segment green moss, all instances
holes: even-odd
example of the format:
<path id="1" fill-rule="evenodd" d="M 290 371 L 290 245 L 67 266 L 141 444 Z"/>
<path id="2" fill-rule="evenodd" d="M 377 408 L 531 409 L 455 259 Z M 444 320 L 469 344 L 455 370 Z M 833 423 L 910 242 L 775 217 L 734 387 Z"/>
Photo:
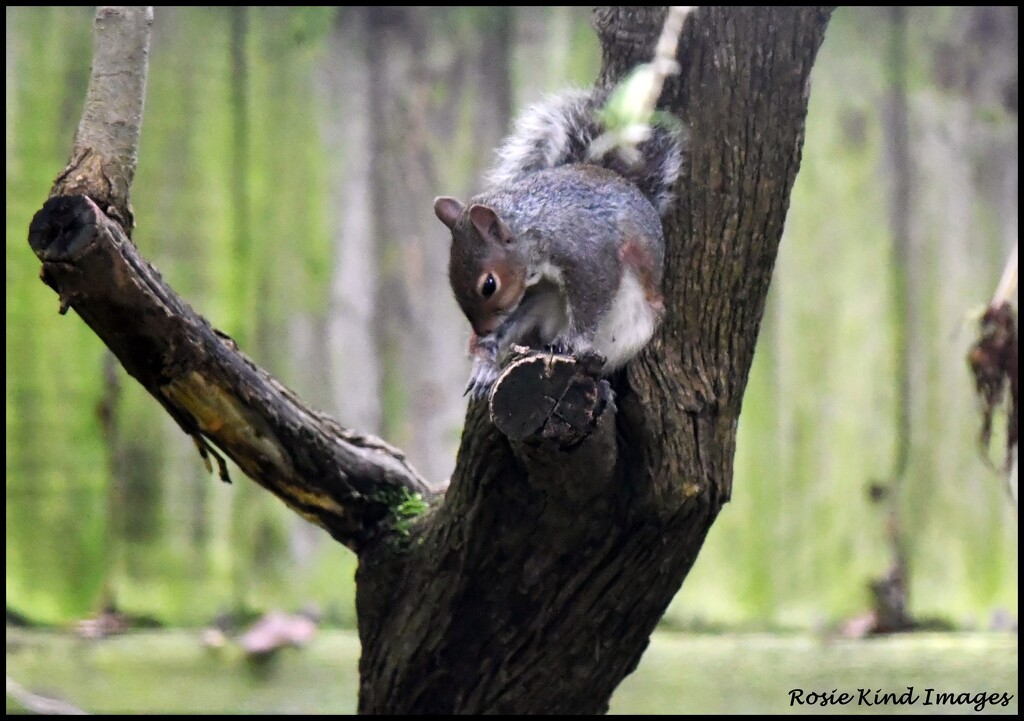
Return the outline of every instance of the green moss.
<path id="1" fill-rule="evenodd" d="M 402 498 L 394 507 L 394 528 L 397 533 L 404 538 L 408 537 L 412 522 L 429 508 L 421 493 L 414 493 L 403 489 L 401 494 Z"/>

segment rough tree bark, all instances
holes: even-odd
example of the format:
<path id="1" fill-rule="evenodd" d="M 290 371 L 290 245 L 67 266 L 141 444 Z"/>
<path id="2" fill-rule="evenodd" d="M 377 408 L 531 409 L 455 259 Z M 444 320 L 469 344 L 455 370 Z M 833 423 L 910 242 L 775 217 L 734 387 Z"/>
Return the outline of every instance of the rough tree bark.
<path id="1" fill-rule="evenodd" d="M 690 131 L 690 149 L 676 213 L 666 224 L 665 322 L 648 349 L 611 381 L 612 397 L 583 361 L 527 356 L 505 372 L 490 409 L 486 401 L 470 404 L 455 472 L 445 493 L 435 490 L 409 467 L 400 452 L 373 438 L 354 433 L 306 407 L 175 295 L 129 242 L 128 183 L 74 182 L 67 179 L 123 177 L 117 164 L 124 149 L 79 135 L 70 165 L 30 227 L 29 242 L 43 262 L 42 277 L 83 318 L 206 453 L 218 447 L 256 481 L 358 553 L 357 606 L 362 646 L 360 712 L 603 713 L 617 684 L 635 668 L 656 624 L 691 567 L 712 522 L 730 494 L 737 419 L 800 152 L 811 70 L 829 15 L 824 9 L 702 8 L 689 16 L 679 45 L 680 76 L 667 85 L 660 104 L 683 119 Z M 664 8 L 616 8 L 597 11 L 594 21 L 605 51 L 599 82 L 610 83 L 650 56 L 664 16 Z M 99 10 L 93 83 L 120 84 L 100 67 L 104 23 L 133 16 Z M 543 399 L 553 382 L 562 385 L 559 401 Z M 513 388 L 542 394 L 532 402 L 512 393 Z"/>

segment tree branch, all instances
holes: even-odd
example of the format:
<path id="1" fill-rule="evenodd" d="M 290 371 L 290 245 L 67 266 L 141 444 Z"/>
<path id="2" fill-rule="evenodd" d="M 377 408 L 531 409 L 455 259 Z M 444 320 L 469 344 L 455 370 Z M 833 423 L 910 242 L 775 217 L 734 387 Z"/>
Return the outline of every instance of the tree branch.
<path id="1" fill-rule="evenodd" d="M 50 196 L 78 194 L 88 195 L 98 202 L 107 214 L 120 221 L 130 236 L 134 224 L 129 195 L 136 168 L 148 69 L 148 58 L 153 12 L 152 7 L 98 7 L 94 24 L 94 56 L 88 89 L 69 164 L 55 181 Z"/>
<path id="2" fill-rule="evenodd" d="M 1017 288 L 1018 274 L 1018 245 L 1015 243 L 1006 262 L 998 284 L 992 299 L 989 304 L 989 307 L 997 307 L 1010 302 Z"/>
<path id="3" fill-rule="evenodd" d="M 429 498 L 431 489 L 407 463 L 401 453 L 378 439 L 342 429 L 334 420 L 305 406 L 288 390 L 239 351 L 232 340 L 213 328 L 178 296 L 139 254 L 117 223 L 107 218 L 93 202 L 81 195 L 51 198 L 33 219 L 28 242 L 43 263 L 42 278 L 105 342 L 132 376 L 152 394 L 187 433 L 209 452 L 206 438 L 225 452 L 245 473 L 286 502 L 302 516 L 328 530 L 335 539 L 356 550 L 399 520 L 390 513 L 416 493 Z"/>
<path id="4" fill-rule="evenodd" d="M 212 446 L 217 446 L 246 473 L 304 517 L 326 529 L 335 538 L 355 551 L 407 521 L 402 514 L 419 509 L 410 499 L 433 497 L 433 491 L 398 451 L 378 439 L 352 432 L 300 402 L 293 394 L 240 352 L 233 342 L 190 308 L 142 257 L 128 238 L 132 221 L 129 193 L 135 170 L 147 66 L 151 9 L 102 7 L 97 11 L 94 59 L 87 100 L 69 165 L 54 184 L 50 199 L 31 221 L 29 243 L 43 264 L 41 277 L 61 298 L 61 313 L 71 306 L 115 354 L 126 370 L 148 390 L 197 444 L 204 459 L 216 458 L 227 481 L 226 465 Z"/>

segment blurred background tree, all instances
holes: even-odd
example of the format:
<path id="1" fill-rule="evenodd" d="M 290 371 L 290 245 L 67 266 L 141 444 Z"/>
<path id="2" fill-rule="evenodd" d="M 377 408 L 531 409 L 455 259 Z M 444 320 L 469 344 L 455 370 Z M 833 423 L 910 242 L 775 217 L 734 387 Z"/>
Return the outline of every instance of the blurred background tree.
<path id="1" fill-rule="evenodd" d="M 1016 511 L 978 455 L 975 403 L 963 356 L 971 340 L 964 315 L 988 299 L 1017 231 L 1017 8 L 912 8 L 902 17 L 882 9 L 850 8 L 835 12 L 815 68 L 804 152 L 741 419 L 733 493 L 665 622 L 812 627 L 862 611 L 872 603 L 867 586 L 893 563 L 886 524 L 896 511 L 907 558 L 911 612 L 984 628 L 999 609 L 1017 614 Z M 515 111 L 549 91 L 592 82 L 600 58 L 587 11 L 580 8 L 159 8 L 156 14 L 139 168 L 133 189 L 138 245 L 175 288 L 269 371 L 346 425 L 379 434 L 403 449 L 426 478 L 443 479 L 452 471 L 464 410 L 467 327 L 447 289 L 447 235 L 432 214 L 433 196 L 470 194 Z M 60 622 L 87 615 L 106 602 L 174 624 L 203 624 L 220 610 L 318 604 L 335 623 L 352 624 L 352 554 L 244 480 L 227 487 L 205 471 L 190 441 L 115 363 L 83 323 L 60 317 L 25 239 L 29 221 L 65 161 L 81 106 L 91 58 L 91 9 L 6 8 L 7 226 L 7 607 L 38 621 Z M 889 488 L 884 504 L 871 503 L 871 485 Z"/>

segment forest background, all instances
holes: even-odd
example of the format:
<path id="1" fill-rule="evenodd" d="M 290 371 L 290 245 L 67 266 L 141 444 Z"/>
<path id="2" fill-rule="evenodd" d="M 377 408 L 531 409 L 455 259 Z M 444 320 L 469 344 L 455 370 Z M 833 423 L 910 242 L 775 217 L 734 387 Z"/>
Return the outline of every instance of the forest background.
<path id="1" fill-rule="evenodd" d="M 741 417 L 733 493 L 665 620 L 678 627 L 819 628 L 869 608 L 868 583 L 894 563 L 890 534 L 894 519 L 907 555 L 911 611 L 965 627 L 988 628 L 994 616 L 1017 615 L 1018 562 L 1016 505 L 979 454 L 976 404 L 964 357 L 974 333 L 971 314 L 990 298 L 1009 248 L 1017 241 L 1017 8 L 848 8 L 835 12 L 813 73 L 806 142 Z M 347 426 L 378 434 L 402 449 L 425 477 L 442 480 L 452 471 L 465 405 L 467 324 L 452 299 L 446 277 L 448 234 L 431 212 L 434 195 L 470 195 L 516 111 L 550 91 L 592 83 L 600 57 L 587 10 L 579 8 L 227 8 L 159 8 L 156 14 L 138 172 L 133 188 L 137 244 L 177 291 L 271 373 Z M 84 97 L 91 55 L 91 8 L 6 8 L 6 329 L 7 607 L 36 621 L 61 623 L 91 614 L 106 603 L 174 625 L 203 624 L 225 609 L 318 606 L 332 622 L 353 627 L 353 555 L 236 472 L 228 486 L 206 471 L 192 444 L 73 314 L 62 318 L 26 241 L 28 223 L 66 159 Z M 871 499 L 872 486 L 890 489 L 880 503 Z"/>

